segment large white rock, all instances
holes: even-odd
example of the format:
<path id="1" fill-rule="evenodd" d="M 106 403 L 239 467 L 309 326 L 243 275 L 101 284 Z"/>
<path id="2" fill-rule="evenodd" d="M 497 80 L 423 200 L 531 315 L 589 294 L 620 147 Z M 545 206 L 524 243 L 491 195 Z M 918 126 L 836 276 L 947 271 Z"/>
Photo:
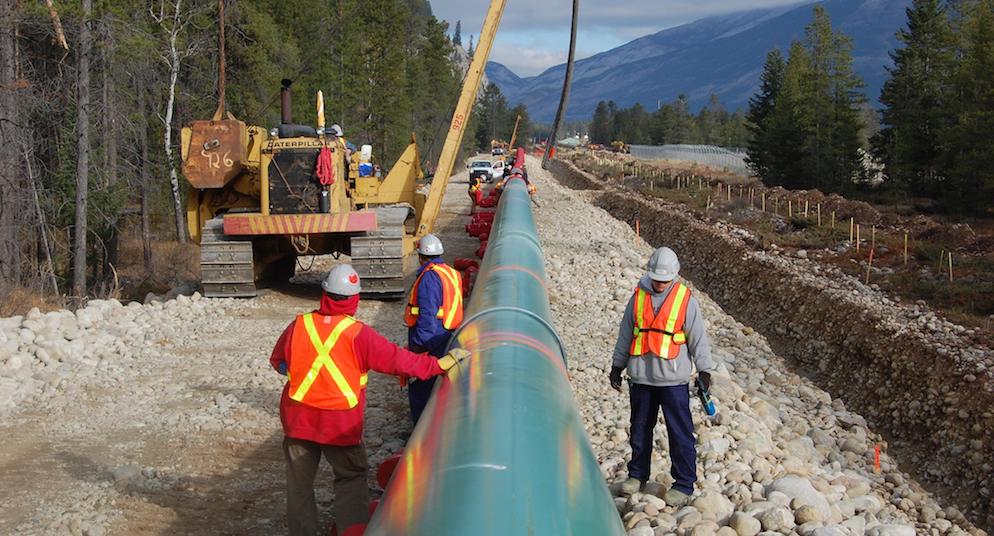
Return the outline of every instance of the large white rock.
<path id="1" fill-rule="evenodd" d="M 915 536 L 916 532 L 914 526 L 894 524 L 889 524 L 885 525 L 878 525 L 865 531 L 866 536 Z"/>
<path id="2" fill-rule="evenodd" d="M 764 530 L 785 533 L 794 528 L 795 524 L 794 518 L 792 513 L 787 507 L 781 506 L 776 506 L 761 513 L 758 518 Z"/>
<path id="3" fill-rule="evenodd" d="M 762 529 L 760 521 L 753 516 L 740 512 L 736 512 L 729 518 L 728 526 L 735 530 L 738 536 L 754 536 L 759 533 Z"/>
<path id="4" fill-rule="evenodd" d="M 792 504 L 798 507 L 804 505 L 808 505 L 818 509 L 822 516 L 822 519 L 828 519 L 831 515 L 831 510 L 828 501 L 821 493 L 816 490 L 808 479 L 794 475 L 788 475 L 774 481 L 771 485 L 766 488 L 767 495 L 774 491 L 782 493 L 790 497 Z"/>
<path id="5" fill-rule="evenodd" d="M 729 499 L 721 494 L 714 491 L 706 491 L 692 501 L 692 506 L 698 510 L 705 519 L 712 519 L 723 525 L 728 518 L 734 511 L 734 506 Z"/>

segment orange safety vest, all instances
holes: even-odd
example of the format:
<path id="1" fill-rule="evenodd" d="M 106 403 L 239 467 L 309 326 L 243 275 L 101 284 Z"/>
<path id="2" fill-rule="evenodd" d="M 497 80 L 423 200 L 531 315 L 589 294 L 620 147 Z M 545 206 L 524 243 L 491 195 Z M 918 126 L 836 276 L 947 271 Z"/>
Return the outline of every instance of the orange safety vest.
<path id="1" fill-rule="evenodd" d="M 686 336 L 683 330 L 687 308 L 691 293 L 690 289 L 681 283 L 677 283 L 668 295 L 658 313 L 654 314 L 651 295 L 639 286 L 636 290 L 633 303 L 634 311 L 634 327 L 630 355 L 639 356 L 651 351 L 658 356 L 671 360 L 678 358 L 680 346 L 686 343 Z"/>
<path id="2" fill-rule="evenodd" d="M 345 410 L 357 407 L 359 396 L 367 385 L 367 374 L 361 368 L 354 349 L 354 341 L 363 327 L 361 323 L 347 315 L 326 316 L 310 313 L 297 317 L 291 341 L 291 353 L 288 373 L 289 397 L 293 400 L 315 408 L 333 410 Z"/>
<path id="3" fill-rule="evenodd" d="M 444 264 L 434 263 L 422 272 L 414 284 L 407 305 L 405 317 L 405 324 L 409 327 L 413 327 L 416 323 L 420 312 L 417 301 L 419 284 L 423 276 L 431 270 L 438 274 L 441 280 L 443 289 L 442 304 L 436 315 L 438 319 L 442 320 L 443 327 L 447 330 L 454 330 L 461 324 L 463 317 L 463 300 L 460 274 L 457 270 Z"/>

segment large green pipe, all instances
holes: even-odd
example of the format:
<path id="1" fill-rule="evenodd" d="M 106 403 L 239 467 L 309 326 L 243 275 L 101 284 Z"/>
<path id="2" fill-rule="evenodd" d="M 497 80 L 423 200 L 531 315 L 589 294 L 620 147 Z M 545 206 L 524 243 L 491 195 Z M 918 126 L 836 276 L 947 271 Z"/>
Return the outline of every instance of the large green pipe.
<path id="1" fill-rule="evenodd" d="M 450 344 L 471 350 L 473 357 L 439 384 L 413 434 L 367 531 L 367 535 L 621 535 L 626 534 L 584 431 L 567 374 L 564 349 L 551 323 L 543 254 L 539 244 L 525 181 L 511 178 L 503 190 L 485 258 L 463 323 Z"/>

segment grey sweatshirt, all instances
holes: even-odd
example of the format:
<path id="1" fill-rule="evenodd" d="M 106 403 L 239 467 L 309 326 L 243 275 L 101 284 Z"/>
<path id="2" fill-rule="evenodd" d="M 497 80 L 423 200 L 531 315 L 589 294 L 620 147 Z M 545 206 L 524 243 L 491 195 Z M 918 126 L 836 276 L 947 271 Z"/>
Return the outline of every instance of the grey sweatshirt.
<path id="1" fill-rule="evenodd" d="M 679 354 L 676 359 L 668 360 L 650 352 L 638 357 L 631 356 L 630 352 L 634 331 L 633 294 L 628 303 L 619 327 L 619 333 L 613 356 L 613 367 L 627 367 L 627 372 L 633 383 L 656 386 L 671 386 L 689 383 L 694 366 L 700 371 L 711 372 L 714 368 L 710 353 L 710 342 L 701 316 L 699 303 L 694 293 L 689 300 L 683 329 L 687 337 L 687 343 L 680 346 Z M 655 293 L 649 280 L 644 276 L 639 282 L 639 286 L 651 295 L 654 313 L 658 314 L 660 308 L 675 285 L 670 283 L 662 293 Z"/>

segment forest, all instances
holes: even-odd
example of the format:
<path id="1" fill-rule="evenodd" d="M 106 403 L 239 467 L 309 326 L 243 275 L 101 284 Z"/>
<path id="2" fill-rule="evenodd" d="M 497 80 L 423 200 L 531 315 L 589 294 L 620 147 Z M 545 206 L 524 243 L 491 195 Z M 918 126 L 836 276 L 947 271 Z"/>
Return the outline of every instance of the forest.
<path id="1" fill-rule="evenodd" d="M 179 129 L 194 119 L 210 119 L 218 105 L 219 8 L 224 7 L 225 30 L 226 110 L 247 124 L 271 127 L 279 121 L 279 89 L 282 78 L 292 80 L 294 121 L 314 124 L 316 91 L 323 91 L 328 122 L 341 124 L 349 141 L 372 144 L 377 158 L 389 167 L 415 132 L 425 161 L 433 161 L 440 149 L 462 80 L 446 22 L 435 19 L 426 0 L 316 0 L 195 2 L 187 0 L 81 0 L 56 3 L 1 0 L 0 5 L 0 148 L 5 164 L 0 170 L 0 303 L 17 290 L 33 295 L 104 296 L 122 284 L 119 277 L 153 280 L 158 267 L 175 262 L 176 246 L 186 240 L 184 217 L 185 185 L 179 170 Z"/>

